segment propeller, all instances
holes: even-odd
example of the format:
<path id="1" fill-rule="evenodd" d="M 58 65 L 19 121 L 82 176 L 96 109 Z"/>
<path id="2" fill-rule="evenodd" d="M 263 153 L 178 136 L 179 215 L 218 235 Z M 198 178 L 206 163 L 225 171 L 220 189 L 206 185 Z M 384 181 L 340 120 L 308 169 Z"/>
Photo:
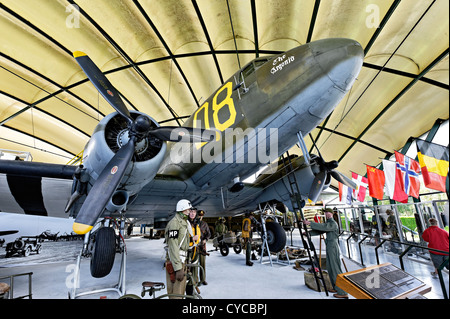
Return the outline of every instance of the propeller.
<path id="1" fill-rule="evenodd" d="M 209 142 L 215 137 L 215 131 L 212 130 L 188 128 L 175 126 L 151 128 L 150 119 L 143 115 L 138 116 L 136 120 L 132 118 L 129 111 L 126 107 L 118 92 L 106 77 L 88 56 L 84 53 L 80 51 L 76 51 L 72 54 L 82 69 L 94 86 L 115 110 L 127 120 L 132 132 L 139 134 L 141 138 L 148 134 L 152 135 L 162 140 L 176 142 L 182 141 L 195 142 Z"/>
<path id="2" fill-rule="evenodd" d="M 354 189 L 356 188 L 356 184 L 350 179 L 335 169 L 338 167 L 338 162 L 334 160 L 329 162 L 325 162 L 321 156 L 311 158 L 315 161 L 319 168 L 319 172 L 315 176 L 309 192 L 308 199 L 312 202 L 316 202 L 319 196 L 322 191 L 324 186 L 331 176 L 332 177 L 339 182 Z"/>
<path id="3" fill-rule="evenodd" d="M 73 224 L 73 230 L 78 234 L 85 234 L 90 231 L 110 199 L 124 175 L 125 170 L 129 163 L 134 152 L 136 138 L 132 137 L 123 147 L 121 147 L 105 167 L 94 184 L 80 210 Z"/>
<path id="4" fill-rule="evenodd" d="M 315 143 L 310 133 L 311 139 L 318 152 L 319 156 L 314 157 L 310 159 L 315 161 L 319 168 L 319 172 L 315 176 L 309 192 L 308 199 L 312 202 L 316 202 L 318 198 L 321 193 L 326 182 L 331 177 L 332 177 L 339 182 L 356 190 L 356 184 L 350 179 L 335 169 L 338 167 L 339 163 L 335 159 L 329 162 L 325 162 L 321 154 L 319 149 Z"/>
<path id="5" fill-rule="evenodd" d="M 85 234 L 90 231 L 115 191 L 123 177 L 126 169 L 134 154 L 136 143 L 149 135 L 165 141 L 180 142 L 208 142 L 215 138 L 215 131 L 210 130 L 179 127 L 156 127 L 152 128 L 151 121 L 147 116 L 140 115 L 135 119 L 132 118 L 129 111 L 123 102 L 118 92 L 106 77 L 87 55 L 80 51 L 75 51 L 73 55 L 79 65 L 95 87 L 114 109 L 127 121 L 129 129 L 129 139 L 127 143 L 121 147 L 108 163 L 100 174 L 90 191 L 77 216 L 73 225 L 73 230 L 79 234 Z"/>

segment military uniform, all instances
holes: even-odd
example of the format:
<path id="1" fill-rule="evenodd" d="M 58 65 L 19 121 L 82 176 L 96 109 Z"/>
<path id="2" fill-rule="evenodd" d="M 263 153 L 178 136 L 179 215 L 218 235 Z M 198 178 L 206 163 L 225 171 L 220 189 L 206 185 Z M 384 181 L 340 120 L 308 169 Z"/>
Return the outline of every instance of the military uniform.
<path id="1" fill-rule="evenodd" d="M 228 229 L 224 222 L 226 221 L 224 220 L 222 216 L 216 223 L 215 228 L 215 232 L 216 236 L 219 236 L 225 234 L 228 230 Z M 223 223 L 222 221 L 223 219 Z"/>
<path id="2" fill-rule="evenodd" d="M 186 286 L 186 279 L 179 281 L 170 278 L 170 267 L 167 266 L 167 262 L 170 261 L 174 272 L 181 270 L 186 274 L 186 270 L 185 261 L 189 247 L 190 237 L 190 225 L 187 220 L 187 216 L 180 212 L 177 212 L 175 216 L 170 220 L 165 230 L 165 237 L 167 245 L 166 264 L 166 271 L 167 293 L 170 294 L 184 294 Z"/>
<path id="3" fill-rule="evenodd" d="M 192 231 L 192 236 L 189 243 L 189 251 L 188 256 L 190 264 L 197 264 L 199 260 L 199 249 L 198 245 L 200 241 L 201 233 L 199 224 L 194 221 L 190 220 L 191 227 Z M 187 283 L 186 292 L 187 295 L 193 295 L 193 289 L 194 285 L 198 285 L 198 268 L 193 266 L 190 270 L 192 274 L 191 280 Z M 194 242 L 194 236 L 198 235 L 196 240 Z"/>
<path id="4" fill-rule="evenodd" d="M 388 215 L 388 217 L 386 221 L 386 233 L 391 236 L 390 239 L 395 240 L 399 240 L 398 229 L 397 230 L 396 220 L 394 215 L 394 211 L 390 210 L 385 211 Z M 394 253 L 399 253 L 399 251 L 396 243 L 390 241 L 389 243 L 390 251 Z"/>
<path id="5" fill-rule="evenodd" d="M 396 220 L 394 214 L 390 214 L 386 221 L 387 229 L 387 233 L 393 237 L 391 239 L 397 240 L 398 238 L 398 233 L 396 225 Z"/>
<path id="6" fill-rule="evenodd" d="M 207 285 L 206 278 L 206 256 L 210 254 L 207 253 L 206 247 L 206 243 L 211 237 L 211 232 L 208 224 L 204 221 L 203 222 L 203 217 L 205 213 L 203 210 L 199 210 L 197 213 L 199 217 L 199 223 L 201 234 L 199 250 L 199 262 L 202 269 L 200 272 L 199 280 L 200 284 L 202 284 Z"/>
<path id="7" fill-rule="evenodd" d="M 206 279 L 206 255 L 209 255 L 206 250 L 206 241 L 210 239 L 211 235 L 211 233 L 208 224 L 204 221 L 201 220 L 200 222 L 201 236 L 201 240 L 203 244 L 201 252 L 199 256 L 199 260 L 200 264 L 203 269 L 203 270 L 200 274 L 200 283 L 205 284 L 207 284 Z"/>
<path id="8" fill-rule="evenodd" d="M 336 279 L 338 274 L 342 273 L 340 255 L 340 250 L 338 240 L 339 234 L 338 225 L 333 218 L 329 218 L 325 223 L 319 223 L 311 222 L 310 226 L 313 230 L 310 235 L 318 235 L 326 231 L 326 238 L 325 242 L 326 246 L 326 256 L 327 258 L 326 267 L 334 290 L 336 290 L 338 295 L 348 295 L 345 291 L 335 285 L 336 283 Z"/>
<path id="9" fill-rule="evenodd" d="M 246 249 L 246 265 L 250 266 L 254 265 L 253 264 L 250 259 L 251 257 L 251 219 L 247 217 L 243 219 L 242 226 L 242 237 L 244 241 L 244 246 Z"/>

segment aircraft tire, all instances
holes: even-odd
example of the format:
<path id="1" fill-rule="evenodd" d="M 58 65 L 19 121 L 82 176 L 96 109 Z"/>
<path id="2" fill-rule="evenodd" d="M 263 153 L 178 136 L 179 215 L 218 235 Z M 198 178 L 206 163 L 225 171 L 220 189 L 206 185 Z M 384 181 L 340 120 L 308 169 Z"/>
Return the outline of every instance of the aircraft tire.
<path id="1" fill-rule="evenodd" d="M 267 222 L 266 225 L 267 235 L 267 239 L 270 251 L 276 253 L 280 251 L 285 247 L 286 243 L 286 234 L 284 230 L 280 224 L 276 222 Z"/>
<path id="2" fill-rule="evenodd" d="M 114 229 L 110 227 L 102 227 L 96 232 L 94 240 L 94 247 L 90 263 L 90 269 L 92 277 L 96 278 L 100 278 L 104 277 L 109 274 L 113 266 L 116 250 L 116 237 Z"/>

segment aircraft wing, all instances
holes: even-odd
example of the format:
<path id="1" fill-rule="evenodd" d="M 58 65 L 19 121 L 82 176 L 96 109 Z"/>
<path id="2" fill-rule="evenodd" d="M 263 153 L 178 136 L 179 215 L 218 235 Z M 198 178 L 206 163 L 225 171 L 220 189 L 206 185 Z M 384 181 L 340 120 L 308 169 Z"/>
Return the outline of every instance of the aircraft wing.
<path id="1" fill-rule="evenodd" d="M 72 186 L 72 177 L 77 167 L 76 166 L 31 162 L 8 160 L 0 160 L 0 211 L 33 215 L 60 217 L 69 217 L 64 212 L 64 208 L 70 195 Z"/>
<path id="2" fill-rule="evenodd" d="M 73 178 L 77 166 L 63 165 L 33 162 L 2 160 L 0 164 L 0 211 L 15 213 L 56 217 L 70 217 L 63 211 L 71 194 Z M 174 210 L 176 202 L 182 198 L 189 198 L 193 204 L 206 211 L 211 216 L 222 216 L 235 214 L 248 206 L 254 209 L 253 201 L 261 193 L 262 189 L 253 185 L 246 185 L 240 193 L 232 193 L 226 188 L 210 190 L 209 189 L 201 190 L 189 179 L 185 180 L 178 179 L 172 176 L 158 175 L 138 193 L 136 197 L 128 206 L 127 217 L 147 219 L 160 218 L 167 218 Z"/>
<path id="3" fill-rule="evenodd" d="M 62 179 L 72 179 L 77 166 L 69 165 L 65 165 L 45 163 L 35 162 L 31 162 L 16 160 L 0 160 L 0 174 L 4 174 L 20 176 L 37 177 L 59 178 Z"/>

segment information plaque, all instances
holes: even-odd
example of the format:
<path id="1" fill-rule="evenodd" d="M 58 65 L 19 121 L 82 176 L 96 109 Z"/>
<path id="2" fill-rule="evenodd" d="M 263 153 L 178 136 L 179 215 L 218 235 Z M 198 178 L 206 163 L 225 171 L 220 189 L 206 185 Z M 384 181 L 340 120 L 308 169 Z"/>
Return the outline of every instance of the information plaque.
<path id="1" fill-rule="evenodd" d="M 394 299 L 425 286 L 423 282 L 393 265 L 389 263 L 365 269 L 365 270 L 342 274 L 344 278 L 359 288 L 370 297 L 376 299 Z"/>

